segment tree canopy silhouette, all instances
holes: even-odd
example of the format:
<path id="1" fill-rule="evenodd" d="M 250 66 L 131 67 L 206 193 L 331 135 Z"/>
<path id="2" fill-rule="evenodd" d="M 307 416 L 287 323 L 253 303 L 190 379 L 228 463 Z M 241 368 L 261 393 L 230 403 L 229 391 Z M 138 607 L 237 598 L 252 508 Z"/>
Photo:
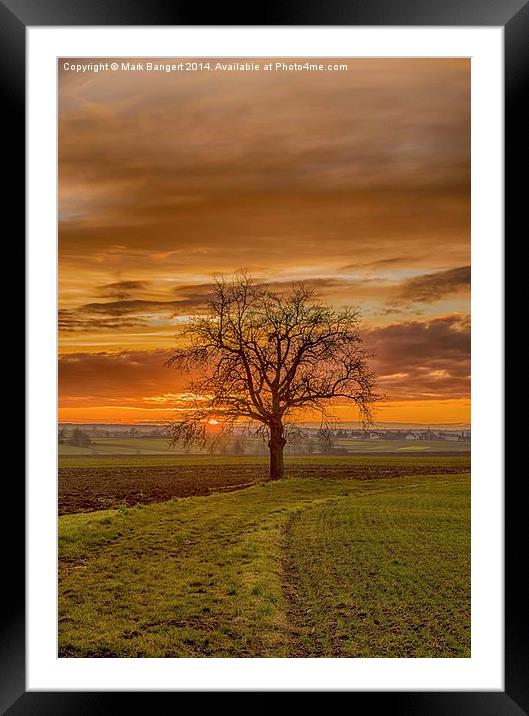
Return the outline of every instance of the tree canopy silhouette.
<path id="1" fill-rule="evenodd" d="M 324 423 L 331 416 L 333 404 L 346 400 L 357 405 L 363 423 L 372 422 L 371 406 L 378 397 L 374 392 L 375 378 L 368 366 L 369 355 L 364 350 L 359 332 L 359 313 L 353 308 L 336 309 L 318 300 L 314 292 L 302 284 L 293 284 L 286 292 L 273 291 L 245 274 L 237 274 L 233 280 L 217 279 L 206 314 L 192 318 L 184 329 L 184 345 L 174 351 L 166 364 L 192 373 L 195 377 L 189 382 L 190 404 L 167 429 L 172 441 L 207 443 L 211 420 L 218 421 L 217 434 L 233 428 L 234 424 L 244 421 L 267 434 L 270 453 L 270 480 L 280 479 L 284 473 L 283 449 L 287 441 L 289 425 L 308 410 L 318 411 Z"/>

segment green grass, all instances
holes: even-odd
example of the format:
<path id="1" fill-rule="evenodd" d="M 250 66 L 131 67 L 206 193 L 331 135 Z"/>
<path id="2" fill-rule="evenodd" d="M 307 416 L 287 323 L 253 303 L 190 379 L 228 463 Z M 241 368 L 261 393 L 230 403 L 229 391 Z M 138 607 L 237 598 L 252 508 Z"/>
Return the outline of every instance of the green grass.
<path id="1" fill-rule="evenodd" d="M 62 656 L 171 657 L 407 656 L 430 657 L 470 656 L 469 475 L 454 474 L 359 481 L 332 479 L 291 479 L 255 486 L 241 492 L 183 499 L 133 508 L 63 516 L 59 521 L 59 647 Z"/>
<path id="2" fill-rule="evenodd" d="M 451 479 L 445 483 L 409 485 L 400 489 L 374 491 L 308 508 L 292 519 L 286 538 L 286 568 L 290 584 L 291 620 L 295 627 L 299 656 L 367 657 L 470 657 L 470 558 L 468 486 L 464 481 Z"/>

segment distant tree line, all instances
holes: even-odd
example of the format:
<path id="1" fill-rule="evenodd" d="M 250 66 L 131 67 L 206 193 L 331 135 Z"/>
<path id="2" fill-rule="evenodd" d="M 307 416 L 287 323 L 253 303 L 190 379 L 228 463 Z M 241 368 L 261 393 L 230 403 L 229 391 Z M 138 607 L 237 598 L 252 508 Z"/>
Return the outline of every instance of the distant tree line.
<path id="1" fill-rule="evenodd" d="M 64 444 L 79 447 L 85 447 L 91 445 L 92 441 L 89 435 L 84 431 L 78 428 L 74 428 L 71 434 L 67 436 L 65 429 L 61 428 L 58 433 L 58 444 L 60 445 Z"/>

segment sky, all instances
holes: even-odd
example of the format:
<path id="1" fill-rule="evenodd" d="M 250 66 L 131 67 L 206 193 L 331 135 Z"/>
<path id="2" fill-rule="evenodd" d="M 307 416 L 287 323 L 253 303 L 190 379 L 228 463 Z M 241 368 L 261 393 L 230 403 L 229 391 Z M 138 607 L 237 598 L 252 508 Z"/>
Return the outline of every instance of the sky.
<path id="1" fill-rule="evenodd" d="M 323 300 L 336 306 L 357 305 L 362 315 L 361 331 L 386 400 L 377 407 L 377 420 L 426 423 L 470 422 L 470 61 L 465 59 L 349 59 L 345 72 L 274 72 L 256 71 L 164 72 L 130 71 L 74 72 L 64 69 L 66 58 L 59 61 L 59 420 L 63 422 L 137 422 L 165 420 L 186 398 L 186 378 L 163 364 L 188 318 L 202 311 L 215 274 L 229 276 L 241 269 L 279 289 L 300 280 L 314 287 Z M 336 408 L 340 420 L 357 420 L 356 411 L 345 405 Z"/>

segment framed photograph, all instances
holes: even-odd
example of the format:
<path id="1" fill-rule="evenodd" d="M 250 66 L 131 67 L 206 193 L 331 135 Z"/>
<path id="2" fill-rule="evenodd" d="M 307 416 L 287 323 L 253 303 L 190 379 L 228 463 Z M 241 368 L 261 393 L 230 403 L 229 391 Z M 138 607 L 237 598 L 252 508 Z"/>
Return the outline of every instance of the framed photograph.
<path id="1" fill-rule="evenodd" d="M 6 205 L 26 206 L 27 362 L 27 482 L 7 480 L 8 502 L 26 515 L 8 535 L 8 615 L 2 635 L 2 713 L 105 713 L 119 696 L 181 692 L 340 692 L 404 714 L 529 714 L 527 654 L 520 570 L 514 559 L 523 544 L 520 485 L 506 478 L 504 467 L 504 226 L 515 226 L 519 187 L 510 179 L 522 164 L 522 83 L 527 74 L 528 3 L 430 3 L 417 9 L 407 2 L 271 11 L 266 21 L 228 13 L 198 26 L 193 12 L 136 4 L 9 2 L 0 4 L 3 102 L 13 157 Z"/>

